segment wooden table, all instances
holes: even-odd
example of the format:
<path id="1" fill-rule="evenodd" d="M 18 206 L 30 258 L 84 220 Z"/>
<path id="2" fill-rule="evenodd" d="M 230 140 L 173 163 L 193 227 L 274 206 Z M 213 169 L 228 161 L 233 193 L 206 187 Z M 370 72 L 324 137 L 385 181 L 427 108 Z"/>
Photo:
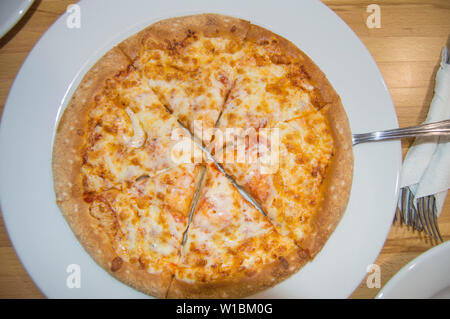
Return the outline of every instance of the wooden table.
<path id="1" fill-rule="evenodd" d="M 440 53 L 450 33 L 450 2 L 446 0 L 381 0 L 373 1 L 351 0 L 325 0 L 324 2 L 349 25 L 367 47 L 377 63 L 386 81 L 394 102 L 400 126 L 419 125 L 425 118 L 433 95 L 434 79 L 440 59 Z M 38 0 L 22 20 L 4 37 L 0 41 L 0 115 L 3 109 L 10 87 L 22 63 L 36 42 L 50 26 L 66 9 L 68 5 L 77 1 L 61 0 Z M 417 256 L 433 246 L 425 235 L 409 231 L 403 226 L 393 225 L 383 248 L 375 263 L 381 267 L 381 287 L 402 267 Z M 0 219 L 0 298 L 44 298 L 42 294 L 29 277 L 17 257 L 6 232 L 2 219 Z M 365 8 L 372 3 L 379 5 L 381 10 L 381 28 L 368 29 L 366 22 L 369 15 Z M 443 211 L 438 221 L 444 240 L 450 239 L 450 201 L 448 197 Z M 353 293 L 351 298 L 373 298 L 380 289 L 368 288 L 365 278 Z M 412 141 L 408 140 L 401 142 L 404 155 Z"/>

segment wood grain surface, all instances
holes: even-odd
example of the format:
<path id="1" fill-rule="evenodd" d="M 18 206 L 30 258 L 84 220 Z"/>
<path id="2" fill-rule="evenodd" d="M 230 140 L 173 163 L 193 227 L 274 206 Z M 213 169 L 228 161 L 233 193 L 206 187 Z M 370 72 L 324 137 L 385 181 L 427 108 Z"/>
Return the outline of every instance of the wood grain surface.
<path id="1" fill-rule="evenodd" d="M 322 1 L 345 21 L 367 47 L 381 70 L 393 99 L 400 127 L 420 124 L 425 118 L 433 95 L 434 79 L 440 60 L 440 53 L 450 33 L 450 0 L 387 0 L 369 1 L 347 0 L 326 0 Z M 34 45 L 55 20 L 65 11 L 68 5 L 77 2 L 65 0 L 37 0 L 19 23 L 6 35 L 0 41 L 0 117 L 11 85 L 20 67 Z M 429 239 L 422 234 L 410 231 L 404 226 L 393 224 L 383 248 L 375 262 L 381 268 L 381 288 L 398 271 L 410 261 L 433 246 Z M 17 257 L 9 239 L 2 219 L 0 219 L 0 298 L 41 298 L 45 297 L 30 279 Z M 450 239 L 450 200 L 447 198 L 443 211 L 438 220 L 441 232 L 445 240 Z M 381 28 L 368 29 L 366 23 L 369 14 L 366 10 L 369 4 L 378 4 L 381 10 Z M 365 278 L 350 298 L 372 298 L 379 292 L 380 288 L 369 288 Z M 401 145 L 404 155 L 413 140 L 403 140 Z"/>

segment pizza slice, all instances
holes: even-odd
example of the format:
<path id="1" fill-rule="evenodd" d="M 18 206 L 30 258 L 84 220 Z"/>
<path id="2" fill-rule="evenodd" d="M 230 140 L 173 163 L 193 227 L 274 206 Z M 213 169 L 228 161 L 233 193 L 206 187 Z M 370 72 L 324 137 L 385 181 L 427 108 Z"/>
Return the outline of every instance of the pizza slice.
<path id="1" fill-rule="evenodd" d="M 129 183 L 144 175 L 149 176 L 178 165 L 182 161 L 187 162 L 194 150 L 188 147 L 195 144 L 183 143 L 184 147 L 178 147 L 182 141 L 189 138 L 188 133 L 183 131 L 176 118 L 168 112 L 148 85 L 141 79 L 132 66 L 121 72 L 114 77 L 107 79 L 102 94 L 98 95 L 90 106 L 87 119 L 89 135 L 84 150 L 82 167 L 83 181 L 86 193 L 108 189 L 121 183 Z"/>
<path id="2" fill-rule="evenodd" d="M 193 71 L 188 71 L 169 65 L 164 66 L 164 71 L 161 70 L 159 65 L 148 62 L 145 66 L 143 73 L 149 84 L 160 99 L 173 115 L 179 119 L 183 125 L 190 129 L 191 132 L 197 135 L 204 143 L 208 143 L 211 138 L 211 129 L 214 128 L 222 109 L 224 102 L 232 83 L 232 75 L 224 68 L 211 68 L 211 62 L 206 62 Z"/>
<path id="3" fill-rule="evenodd" d="M 258 134 L 257 138 L 246 138 L 244 148 L 247 158 L 254 160 L 238 161 L 238 149 L 235 144 L 227 145 L 220 158 L 225 168 L 261 205 L 272 223 L 280 234 L 291 238 L 312 256 L 316 254 L 322 242 L 334 228 L 342 213 L 343 208 L 339 201 L 347 202 L 347 197 L 339 198 L 333 194 L 340 188 L 345 189 L 349 187 L 350 182 L 346 172 L 342 171 L 337 172 L 334 165 L 335 161 L 340 161 L 339 165 L 345 165 L 348 161 L 348 156 L 343 153 L 342 141 L 344 133 L 341 127 L 340 133 L 332 128 L 324 113 L 330 110 L 327 106 L 323 110 L 317 111 L 313 108 L 306 109 L 296 118 L 283 122 L 278 123 L 275 127 L 277 140 L 268 140 L 267 134 Z M 329 182 L 324 183 L 326 177 Z M 342 147 L 337 148 L 337 144 Z"/>
<path id="4" fill-rule="evenodd" d="M 101 262 L 110 263 L 110 270 L 119 278 L 129 282 L 134 286 L 156 296 L 165 297 L 166 293 L 179 260 L 182 239 L 187 227 L 191 202 L 201 175 L 202 168 L 198 165 L 192 164 L 184 164 L 152 177 L 142 177 L 128 188 L 122 189 L 113 188 L 95 195 L 89 205 L 90 222 L 103 239 L 104 245 L 102 251 L 109 247 L 115 256 L 112 260 L 101 260 L 106 256 L 97 255 Z"/>
<path id="5" fill-rule="evenodd" d="M 306 55 L 289 41 L 258 26 L 252 25 L 247 35 L 243 51 L 243 58 L 238 62 L 235 83 L 226 102 L 218 127 L 224 129 L 232 127 L 245 129 L 272 128 L 278 123 L 297 117 L 302 113 L 303 109 L 312 107 L 319 109 L 328 103 L 332 103 L 338 99 L 324 75 Z"/>
<path id="6" fill-rule="evenodd" d="M 234 82 L 234 66 L 242 55 L 243 40 L 250 26 L 247 21 L 213 14 L 206 14 L 166 20 L 151 26 L 125 42 L 120 46 L 127 54 L 133 58 L 135 65 L 160 99 L 180 121 L 207 144 L 212 136 L 212 130 L 215 126 L 221 114 L 223 105 Z M 202 129 L 204 133 L 197 133 Z"/>
<path id="7" fill-rule="evenodd" d="M 307 261 L 307 255 L 303 250 L 299 249 L 291 239 L 280 236 L 269 221 L 244 199 L 240 195 L 225 176 L 211 163 L 207 168 L 204 184 L 190 225 L 187 234 L 187 240 L 182 249 L 181 259 L 175 272 L 175 276 L 168 293 L 169 298 L 183 297 L 192 298 L 220 298 L 245 296 L 273 285 L 295 272 L 301 265 Z"/>

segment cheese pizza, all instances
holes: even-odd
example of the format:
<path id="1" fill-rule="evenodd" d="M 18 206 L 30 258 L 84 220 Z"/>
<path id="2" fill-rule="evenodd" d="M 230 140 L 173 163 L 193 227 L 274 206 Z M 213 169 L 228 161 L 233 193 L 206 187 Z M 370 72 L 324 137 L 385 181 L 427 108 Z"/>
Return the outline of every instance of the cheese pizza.
<path id="1" fill-rule="evenodd" d="M 97 263 L 117 279 L 145 293 L 160 298 L 233 298 L 244 297 L 275 285 L 295 273 L 321 250 L 345 211 L 352 183 L 353 158 L 349 125 L 341 100 L 323 73 L 308 56 L 286 39 L 247 21 L 217 14 L 200 14 L 160 21 L 135 34 L 107 52 L 87 73 L 74 93 L 59 122 L 53 146 L 53 177 L 57 204 L 79 241 Z M 256 208 L 232 184 L 237 184 L 259 203 Z M 211 155 L 223 164 L 226 174 L 208 159 Z M 246 156 L 237 160 L 241 151 Z"/>

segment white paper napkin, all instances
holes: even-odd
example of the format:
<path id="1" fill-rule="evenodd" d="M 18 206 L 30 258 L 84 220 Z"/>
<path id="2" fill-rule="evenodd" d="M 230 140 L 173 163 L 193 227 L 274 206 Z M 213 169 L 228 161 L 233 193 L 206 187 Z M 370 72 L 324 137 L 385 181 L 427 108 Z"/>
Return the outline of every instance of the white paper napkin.
<path id="1" fill-rule="evenodd" d="M 436 205 L 438 216 L 440 215 L 450 184 L 450 137 L 422 137 L 416 139 L 406 155 L 402 169 L 400 181 L 400 187 L 404 187 L 409 186 L 412 191 L 415 195 L 414 203 L 417 209 L 417 198 L 435 194 L 436 200 Z M 427 117 L 424 123 L 429 123 L 449 119 L 450 117 L 450 64 L 447 64 L 448 48 L 443 48 L 440 67 L 437 73 L 434 94 Z"/>

